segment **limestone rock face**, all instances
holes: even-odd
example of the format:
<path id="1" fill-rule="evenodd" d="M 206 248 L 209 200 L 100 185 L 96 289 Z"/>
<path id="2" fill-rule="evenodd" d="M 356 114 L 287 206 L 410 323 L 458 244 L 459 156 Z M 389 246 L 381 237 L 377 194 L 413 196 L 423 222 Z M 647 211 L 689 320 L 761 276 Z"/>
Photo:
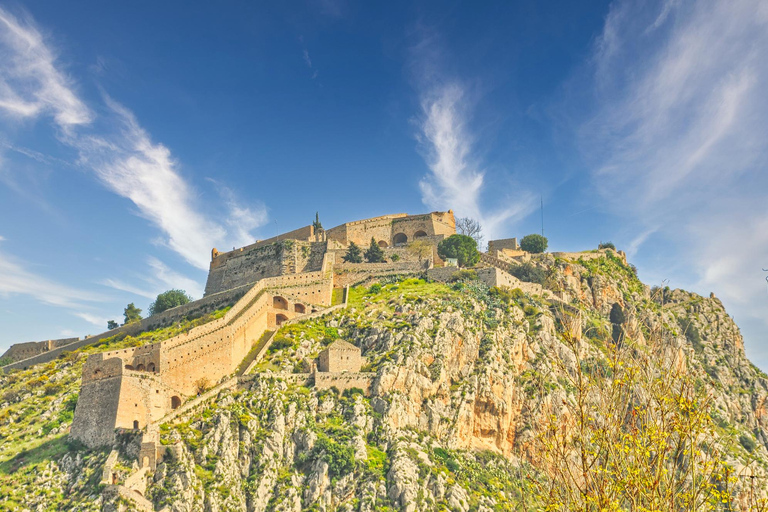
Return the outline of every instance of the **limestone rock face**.
<path id="1" fill-rule="evenodd" d="M 546 269 L 550 299 L 521 292 L 508 301 L 476 281 L 447 286 L 393 280 L 377 292 L 358 291 L 356 302 L 330 316 L 290 327 L 292 345 L 271 354 L 261 373 L 232 390 L 225 390 L 186 420 L 159 428 L 166 456 L 151 476 L 145 493 L 156 509 L 174 512 L 242 510 L 250 512 L 421 510 L 483 511 L 523 509 L 514 500 L 523 478 L 521 461 L 536 461 L 540 451 L 539 437 L 552 415 L 567 424 L 573 420 L 566 405 L 575 399 L 569 377 L 591 364 L 603 363 L 614 332 L 641 349 L 661 342 L 660 356 L 669 367 L 688 374 L 713 397 L 711 413 L 721 427 L 735 433 L 734 468 L 749 457 L 768 462 L 768 377 L 747 361 L 740 332 L 718 299 L 676 290 L 652 289 L 641 284 L 619 259 L 574 261 L 546 256 L 532 262 Z M 371 380 L 369 396 L 360 389 L 317 389 L 288 375 L 340 337 L 361 348 Z M 67 487 L 83 481 L 92 462 L 76 451 L 58 459 L 38 477 L 42 485 Z M 129 472 L 135 446 L 127 439 L 120 447 L 119 479 Z M 98 503 L 106 510 L 119 510 L 121 500 L 105 495 Z M 611 325 L 610 312 L 614 304 L 622 306 L 624 323 Z M 566 347 L 566 339 L 575 342 L 575 352 Z"/>

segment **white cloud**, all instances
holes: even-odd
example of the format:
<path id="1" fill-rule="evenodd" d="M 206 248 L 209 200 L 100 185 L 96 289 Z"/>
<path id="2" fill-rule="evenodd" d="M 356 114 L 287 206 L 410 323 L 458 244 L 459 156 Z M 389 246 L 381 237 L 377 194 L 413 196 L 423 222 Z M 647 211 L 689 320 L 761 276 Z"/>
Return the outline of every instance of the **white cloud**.
<path id="1" fill-rule="evenodd" d="M 737 317 L 759 318 L 768 330 L 764 312 L 767 301 L 759 266 L 768 266 L 768 202 L 764 199 L 768 184 L 768 125 L 764 122 L 768 115 L 768 59 L 768 4 L 760 0 L 731 1 L 725 0 L 673 1 L 654 4 L 619 1 L 612 6 L 594 52 L 594 88 L 598 102 L 595 114 L 580 127 L 581 146 L 594 167 L 593 181 L 611 211 L 632 220 L 638 229 L 637 248 L 652 229 L 679 243 L 679 256 L 699 278 L 693 283 L 677 283 L 715 291 Z"/>
<path id="2" fill-rule="evenodd" d="M 422 115 L 419 126 L 421 131 L 419 138 L 426 148 L 426 158 L 430 171 L 420 182 L 423 202 L 432 209 L 454 209 L 457 215 L 474 218 L 482 224 L 486 238 L 491 239 L 501 234 L 505 225 L 519 221 L 535 208 L 535 199 L 530 193 L 522 192 L 505 207 L 490 211 L 484 207 L 483 192 L 485 173 L 481 170 L 472 146 L 473 138 L 467 125 L 469 116 L 468 108 L 469 102 L 464 88 L 456 82 L 433 84 L 422 96 L 421 103 Z"/>
<path id="3" fill-rule="evenodd" d="M 148 262 L 153 271 L 156 282 L 162 283 L 162 288 L 161 292 L 170 289 L 181 289 L 185 291 L 194 298 L 200 298 L 203 294 L 203 289 L 198 282 L 179 273 L 173 270 L 156 258 L 149 258 Z"/>
<path id="4" fill-rule="evenodd" d="M 41 303 L 45 304 L 73 309 L 82 309 L 85 302 L 100 302 L 106 299 L 101 295 L 64 285 L 53 280 L 27 270 L 22 264 L 6 253 L 0 252 L 0 295 L 6 296 L 21 295 L 29 296 Z"/>
<path id="5" fill-rule="evenodd" d="M 72 126 L 86 124 L 92 120 L 92 113 L 76 95 L 72 90 L 71 80 L 55 66 L 55 57 L 44 41 L 40 33 L 29 20 L 21 20 L 0 7 L 0 90 L 0 109 L 13 116 L 22 117 L 34 117 L 43 112 L 50 112 L 59 126 L 66 129 Z"/>
<path id="6" fill-rule="evenodd" d="M 128 109 L 104 95 L 107 111 L 98 119 L 74 92 L 72 81 L 58 69 L 54 54 L 30 19 L 21 20 L 0 8 L 0 110 L 16 118 L 50 116 L 61 129 L 60 141 L 76 149 L 79 154 L 79 164 L 93 172 L 106 187 L 115 193 L 130 200 L 137 208 L 137 213 L 156 226 L 164 235 L 162 243 L 197 268 L 207 269 L 211 247 L 252 242 L 250 231 L 266 222 L 266 210 L 243 208 L 231 196 L 226 203 L 231 216 L 223 223 L 206 216 L 199 207 L 197 193 L 180 171 L 180 166 L 165 146 L 153 140 Z M 7 186 L 18 188 L 17 182 L 8 174 L 1 178 Z M 39 153 L 27 149 L 24 153 L 33 158 L 44 157 Z"/>
<path id="7" fill-rule="evenodd" d="M 180 289 L 185 291 L 195 299 L 202 297 L 203 293 L 203 288 L 199 282 L 175 271 L 157 258 L 151 257 L 147 259 L 148 270 L 137 275 L 130 282 L 144 282 L 143 287 L 128 283 L 119 279 L 106 279 L 99 281 L 101 285 L 149 299 L 154 300 L 158 294 L 170 289 Z"/>
<path id="8" fill-rule="evenodd" d="M 85 312 L 76 312 L 74 315 L 86 321 L 87 322 L 105 329 L 107 324 L 108 319 L 95 315 Z"/>

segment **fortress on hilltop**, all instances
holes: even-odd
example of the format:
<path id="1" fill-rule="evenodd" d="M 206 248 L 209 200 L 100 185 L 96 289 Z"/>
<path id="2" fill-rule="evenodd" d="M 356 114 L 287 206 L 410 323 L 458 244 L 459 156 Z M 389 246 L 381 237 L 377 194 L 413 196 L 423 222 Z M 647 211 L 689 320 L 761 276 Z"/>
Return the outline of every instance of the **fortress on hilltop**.
<path id="1" fill-rule="evenodd" d="M 70 435 L 90 447 L 111 445 L 120 431 L 141 432 L 140 468 L 154 468 L 165 451 L 158 441 L 158 425 L 180 417 L 226 387 L 233 387 L 252 378 L 248 375 L 269 349 L 279 327 L 288 322 L 317 317 L 346 306 L 348 287 L 389 275 L 425 274 L 432 280 L 449 281 L 457 270 L 445 264 L 436 253 L 439 242 L 456 233 L 454 214 L 450 211 L 417 215 L 395 214 L 346 223 L 324 231 L 317 223 L 225 253 L 212 248 L 210 268 L 203 298 L 91 337 L 15 344 L 1 357 L 12 362 L 1 369 L 21 369 L 52 360 L 64 353 L 119 335 L 125 336 L 172 325 L 229 307 L 224 315 L 164 341 L 90 355 L 83 366 L 81 386 Z M 365 359 L 356 344 L 338 340 L 319 354 L 308 373 L 283 375 L 293 382 L 311 384 L 318 388 L 359 389 L 370 392 L 373 374 L 360 371 Z M 520 249 L 516 239 L 490 240 L 488 251 L 481 254 L 477 277 L 490 286 L 508 286 L 552 300 L 569 302 L 566 292 L 552 292 L 535 283 L 521 282 L 510 274 L 510 268 L 532 257 Z M 352 242 L 366 248 L 373 240 L 383 249 L 384 263 L 349 263 L 342 261 Z M 592 259 L 605 256 L 605 250 L 588 253 L 552 253 L 555 257 Z"/>
<path id="2" fill-rule="evenodd" d="M 146 430 L 207 389 L 234 374 L 254 348 L 256 362 L 264 354 L 271 340 L 266 334 L 293 319 L 322 314 L 339 306 L 333 304 L 334 291 L 374 276 L 420 272 L 430 269 L 437 259 L 436 247 L 440 240 L 455 233 L 454 214 L 450 211 L 416 215 L 395 214 L 348 223 L 326 230 L 308 226 L 228 252 L 220 252 L 214 248 L 204 298 L 149 319 L 144 327 L 170 325 L 192 311 L 207 312 L 233 303 L 224 316 L 169 339 L 155 343 L 91 355 L 83 366 L 82 383 L 70 435 L 90 446 L 108 445 L 114 441 L 116 429 Z M 325 375 L 359 370 L 360 355 L 347 355 L 351 345 L 339 344 L 323 354 L 320 366 Z M 383 249 L 387 263 L 344 264 L 342 257 L 352 242 L 367 248 L 372 238 Z M 432 254 L 426 258 L 413 255 L 407 248 L 407 243 L 422 239 L 433 246 Z M 157 455 L 154 442 L 147 440 L 146 464 L 154 465 Z"/>

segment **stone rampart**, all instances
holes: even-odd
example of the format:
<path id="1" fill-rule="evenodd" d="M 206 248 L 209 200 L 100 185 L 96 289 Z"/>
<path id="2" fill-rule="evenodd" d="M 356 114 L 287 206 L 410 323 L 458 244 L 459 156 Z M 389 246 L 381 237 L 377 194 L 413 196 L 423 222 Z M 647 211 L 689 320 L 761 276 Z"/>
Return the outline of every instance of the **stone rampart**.
<path id="1" fill-rule="evenodd" d="M 314 372 L 314 384 L 316 389 L 329 389 L 333 387 L 342 392 L 350 389 L 357 388 L 362 389 L 366 395 L 370 395 L 373 381 L 376 375 L 375 373 L 355 372 L 336 373 Z"/>
<path id="2" fill-rule="evenodd" d="M 212 384 L 233 373 L 263 333 L 296 316 L 297 305 L 306 311 L 306 301 L 289 303 L 285 296 L 324 298 L 326 306 L 330 304 L 333 283 L 331 271 L 333 255 L 324 257 L 321 271 L 265 279 L 258 282 L 222 317 L 192 329 L 173 338 L 153 344 L 97 354 L 89 358 L 84 369 L 81 393 L 72 427 L 71 435 L 91 446 L 110 443 L 115 428 L 143 428 L 181 405 L 186 398 L 195 394 L 202 385 L 201 378 Z M 116 413 L 101 418 L 96 411 L 108 405 L 107 409 Z M 109 387 L 103 384 L 109 379 Z"/>
<path id="3" fill-rule="evenodd" d="M 9 360 L 15 362 L 30 358 L 49 351 L 59 347 L 65 346 L 80 340 L 80 338 L 69 338 L 52 340 L 48 340 L 36 342 L 25 342 L 12 345 L 0 358 Z"/>

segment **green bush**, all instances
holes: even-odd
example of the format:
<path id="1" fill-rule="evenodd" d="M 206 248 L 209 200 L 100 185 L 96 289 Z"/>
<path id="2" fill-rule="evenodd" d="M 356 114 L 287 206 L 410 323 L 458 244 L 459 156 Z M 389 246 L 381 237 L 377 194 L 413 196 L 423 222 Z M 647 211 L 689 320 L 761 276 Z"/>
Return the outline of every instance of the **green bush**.
<path id="1" fill-rule="evenodd" d="M 353 471 L 355 466 L 354 449 L 350 446 L 340 444 L 326 436 L 321 434 L 318 438 L 313 450 L 318 457 L 329 465 L 328 469 L 329 477 L 333 480 L 344 476 Z"/>
<path id="2" fill-rule="evenodd" d="M 746 450 L 751 453 L 758 447 L 756 443 L 751 436 L 746 435 L 742 433 L 739 437 L 739 442 L 744 448 Z"/>
<path id="3" fill-rule="evenodd" d="M 159 294 L 154 302 L 149 305 L 149 312 L 150 316 L 160 313 L 169 309 L 189 303 L 192 299 L 184 290 L 172 289 Z"/>
<path id="4" fill-rule="evenodd" d="M 377 283 L 375 283 L 368 289 L 368 293 L 373 294 L 377 294 L 381 292 L 382 288 L 381 284 Z"/>
<path id="5" fill-rule="evenodd" d="M 473 270 L 467 269 L 461 269 L 453 274 L 449 279 L 449 282 L 467 281 L 474 280 L 478 278 L 477 272 Z"/>
<path id="6" fill-rule="evenodd" d="M 510 274 L 522 281 L 527 282 L 536 283 L 542 285 L 545 283 L 546 278 L 546 274 L 544 270 L 539 268 L 528 262 L 523 264 L 511 267 Z"/>
<path id="7" fill-rule="evenodd" d="M 441 241 L 438 245 L 438 255 L 443 259 L 454 258 L 458 260 L 459 266 L 463 267 L 468 266 L 473 266 L 480 260 L 480 254 L 477 248 L 477 242 L 470 236 L 455 234 Z"/>
<path id="8" fill-rule="evenodd" d="M 509 287 L 504 286 L 502 287 L 494 287 L 490 288 L 489 293 L 491 297 L 495 298 L 500 301 L 508 304 L 519 300 L 524 298 L 525 296 L 524 292 L 519 288 L 515 288 L 513 289 Z"/>
<path id="9" fill-rule="evenodd" d="M 598 249 L 611 249 L 615 251 L 616 251 L 616 247 L 611 241 L 603 243 L 602 241 L 598 246 Z"/>
<path id="10" fill-rule="evenodd" d="M 536 234 L 529 234 L 522 238 L 520 245 L 521 249 L 527 252 L 532 253 L 543 253 L 547 249 L 548 243 L 548 239 L 542 235 Z"/>

